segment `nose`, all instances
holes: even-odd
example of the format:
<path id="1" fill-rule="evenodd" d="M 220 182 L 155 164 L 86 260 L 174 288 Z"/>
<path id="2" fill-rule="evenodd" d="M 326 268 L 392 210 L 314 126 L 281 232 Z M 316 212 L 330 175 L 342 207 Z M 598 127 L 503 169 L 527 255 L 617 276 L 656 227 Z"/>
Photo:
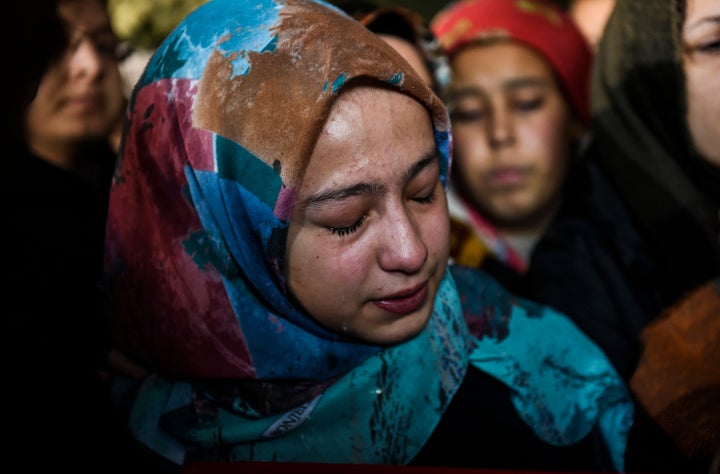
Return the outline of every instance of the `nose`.
<path id="1" fill-rule="evenodd" d="M 98 48 L 90 38 L 84 37 L 69 49 L 69 72 L 72 77 L 86 76 L 93 77 L 101 75 L 103 68 L 103 62 L 104 58 Z"/>
<path id="2" fill-rule="evenodd" d="M 403 206 L 400 211 L 388 217 L 388 223 L 383 226 L 384 230 L 383 241 L 379 254 L 379 263 L 381 268 L 386 271 L 397 271 L 409 274 L 419 272 L 428 257 L 428 251 L 421 233 L 413 217 Z"/>
<path id="3" fill-rule="evenodd" d="M 498 148 L 512 143 L 514 139 L 514 130 L 512 116 L 504 107 L 493 107 L 493 110 L 487 122 L 489 142 L 491 147 Z"/>

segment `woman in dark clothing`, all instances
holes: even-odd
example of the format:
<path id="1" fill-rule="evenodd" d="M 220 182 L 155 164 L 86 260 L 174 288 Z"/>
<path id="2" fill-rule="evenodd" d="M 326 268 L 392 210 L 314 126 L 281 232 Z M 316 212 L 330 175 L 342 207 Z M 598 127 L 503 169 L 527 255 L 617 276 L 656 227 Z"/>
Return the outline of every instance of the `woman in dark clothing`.
<path id="1" fill-rule="evenodd" d="M 715 0 L 655 0 L 639 2 L 620 0 L 609 22 L 601 47 L 593 85 L 595 137 L 587 155 L 598 163 L 618 190 L 653 258 L 663 311 L 649 316 L 654 319 L 640 334 L 643 354 L 630 382 L 634 395 L 679 448 L 693 472 L 709 472 L 712 459 L 720 460 L 720 299 L 720 73 L 720 4 Z M 633 468 L 649 470 L 657 467 L 632 463 Z"/>
<path id="2" fill-rule="evenodd" d="M 584 157 L 595 171 L 584 180 L 570 180 L 576 199 L 565 203 L 550 231 L 537 246 L 529 274 L 529 296 L 566 312 L 602 347 L 632 387 L 645 421 L 637 420 L 631 433 L 632 447 L 628 464 L 638 470 L 666 470 L 706 472 L 720 445 L 720 367 L 717 281 L 720 270 L 720 61 L 718 52 L 720 4 L 712 0 L 619 0 L 600 44 L 592 85 L 593 135 Z M 661 449 L 647 440 L 650 419 L 671 435 L 670 449 Z M 674 448 L 681 450 L 681 457 L 665 463 L 664 456 Z"/>
<path id="3" fill-rule="evenodd" d="M 688 114 L 703 100 L 711 109 L 715 95 L 710 89 L 700 96 L 688 94 L 689 83 L 683 65 L 691 64 L 689 47 L 681 32 L 684 4 L 666 0 L 637 3 L 621 1 L 614 12 L 599 51 L 593 84 L 593 135 L 584 156 L 594 170 L 569 182 L 574 200 L 568 199 L 547 236 L 538 245 L 529 274 L 529 296 L 568 313 L 604 348 L 626 379 L 632 375 L 640 350 L 639 331 L 681 297 L 720 273 L 720 172 L 717 161 L 718 144 L 696 144 L 697 140 L 708 141 L 700 134 L 703 127 L 717 128 L 717 108 L 701 119 L 688 120 Z M 692 63 L 705 59 L 704 69 L 718 68 L 712 47 L 714 30 L 709 29 L 704 52 L 697 46 Z M 718 79 L 708 78 L 702 84 L 712 85 Z"/>
<path id="4" fill-rule="evenodd" d="M 652 278 L 658 273 L 647 268 L 651 263 L 621 201 L 592 161 L 578 157 L 588 136 L 590 75 L 593 55 L 571 18 L 558 8 L 545 1 L 509 2 L 501 0 L 479 0 L 449 4 L 430 23 L 449 57 L 453 72 L 448 100 L 453 113 L 454 151 L 453 175 L 449 195 L 451 219 L 451 256 L 456 263 L 482 268 L 514 292 L 550 304 L 571 316 L 606 352 L 627 381 L 637 358 L 636 334 L 650 316 L 660 311 Z"/>
<path id="5" fill-rule="evenodd" d="M 656 0 L 642 3 L 623 1 L 617 6 L 598 55 L 592 93 L 594 135 L 587 156 L 597 162 L 609 178 L 620 195 L 657 263 L 665 302 L 671 302 L 720 272 L 720 168 L 718 132 L 717 77 L 710 74 L 693 87 L 690 79 L 698 75 L 692 72 L 698 68 L 717 71 L 717 31 L 707 25 L 704 37 L 694 40 L 698 45 L 690 45 L 682 23 L 685 1 Z M 707 103 L 707 116 L 692 112 Z"/>
<path id="6" fill-rule="evenodd" d="M 8 458 L 28 468 L 49 471 L 64 465 L 80 471 L 127 472 L 131 452 L 136 452 L 121 419 L 116 416 L 104 374 L 111 341 L 101 284 L 103 245 L 110 183 L 115 163 L 115 153 L 106 140 L 108 132 L 123 114 L 123 100 L 115 47 L 119 43 L 112 31 L 104 0 L 61 0 L 42 2 L 13 2 L 10 7 L 17 37 L 2 41 L 12 52 L 7 57 L 25 56 L 11 64 L 18 64 L 19 83 L 9 88 L 12 117 L 0 185 L 2 196 L 6 249 L 4 260 L 3 356 L 6 380 L 4 425 L 10 438 Z"/>

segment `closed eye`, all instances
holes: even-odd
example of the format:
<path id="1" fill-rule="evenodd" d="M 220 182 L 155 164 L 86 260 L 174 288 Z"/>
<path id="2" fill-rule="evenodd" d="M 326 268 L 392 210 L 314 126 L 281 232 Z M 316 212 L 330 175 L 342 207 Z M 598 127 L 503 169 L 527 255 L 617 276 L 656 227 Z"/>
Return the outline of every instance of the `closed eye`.
<path id="1" fill-rule="evenodd" d="M 434 189 L 429 195 L 417 198 L 413 198 L 413 201 L 417 202 L 421 204 L 429 204 L 433 203 L 436 199 L 437 197 L 436 192 Z"/>
<path id="2" fill-rule="evenodd" d="M 699 46 L 697 50 L 703 53 L 714 54 L 720 53 L 720 40 L 708 42 Z"/>
<path id="3" fill-rule="evenodd" d="M 541 108 L 544 102 L 543 98 L 539 97 L 534 99 L 528 100 L 518 100 L 513 103 L 514 109 L 521 112 L 531 112 L 537 110 Z"/>
<path id="4" fill-rule="evenodd" d="M 368 214 L 364 214 L 358 221 L 353 224 L 349 226 L 343 227 L 328 227 L 332 234 L 335 234 L 341 237 L 344 236 L 349 235 L 355 232 L 365 223 Z"/>
<path id="5" fill-rule="evenodd" d="M 451 119 L 456 122 L 463 123 L 478 121 L 484 119 L 487 115 L 484 110 L 472 110 L 468 111 L 454 110 L 451 114 Z"/>

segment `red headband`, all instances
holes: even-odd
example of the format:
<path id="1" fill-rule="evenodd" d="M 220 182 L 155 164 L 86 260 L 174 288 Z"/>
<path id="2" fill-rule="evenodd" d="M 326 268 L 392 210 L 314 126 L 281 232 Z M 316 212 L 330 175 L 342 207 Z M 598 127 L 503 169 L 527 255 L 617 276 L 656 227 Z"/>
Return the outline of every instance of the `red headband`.
<path id="1" fill-rule="evenodd" d="M 555 5 L 546 0 L 460 0 L 449 5 L 438 13 L 429 26 L 447 54 L 451 55 L 462 47 L 479 39 L 492 38 L 511 38 L 528 46 L 545 58 L 556 73 L 576 115 L 586 124 L 589 119 L 589 85 L 593 56 L 591 49 L 577 27 L 567 13 Z"/>

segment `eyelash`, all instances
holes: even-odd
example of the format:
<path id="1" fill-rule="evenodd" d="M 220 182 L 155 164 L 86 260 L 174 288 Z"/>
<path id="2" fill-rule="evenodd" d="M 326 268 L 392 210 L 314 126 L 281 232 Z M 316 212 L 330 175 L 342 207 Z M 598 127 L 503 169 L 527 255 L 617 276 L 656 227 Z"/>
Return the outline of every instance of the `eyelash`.
<path id="1" fill-rule="evenodd" d="M 684 45 L 684 54 L 691 56 L 700 54 L 705 55 L 712 55 L 712 56 L 720 54 L 720 39 L 714 39 L 692 45 Z"/>
<path id="2" fill-rule="evenodd" d="M 416 198 L 412 200 L 421 204 L 430 204 L 434 202 L 436 198 L 436 193 L 434 188 L 433 191 L 428 195 L 420 198 Z"/>
<path id="3" fill-rule="evenodd" d="M 697 48 L 700 52 L 712 54 L 716 54 L 720 52 L 720 40 L 715 40 L 702 45 Z"/>
<path id="4" fill-rule="evenodd" d="M 451 115 L 451 118 L 461 123 L 480 120 L 487 116 L 487 114 L 484 109 L 480 109 L 467 112 L 459 110 L 454 110 Z M 537 98 L 537 99 L 517 101 L 512 103 L 512 108 L 521 113 L 532 112 L 540 108 L 544 102 L 542 98 Z"/>
<path id="5" fill-rule="evenodd" d="M 519 101 L 514 104 L 514 108 L 523 111 L 532 111 L 536 110 L 540 108 L 544 102 L 542 98 L 538 98 L 524 101 Z"/>
<path id="6" fill-rule="evenodd" d="M 348 235 L 353 233 L 357 231 L 364 223 L 367 217 L 367 214 L 364 214 L 357 222 L 349 226 L 345 227 L 328 227 L 332 234 L 336 234 L 340 237 Z"/>
<path id="7" fill-rule="evenodd" d="M 365 214 L 355 223 L 349 226 L 345 227 L 329 227 L 330 232 L 341 237 L 349 235 L 357 231 L 365 222 L 367 218 L 367 214 Z M 413 201 L 417 202 L 421 204 L 429 204 L 433 203 L 436 199 L 436 193 L 434 188 L 433 190 L 429 195 L 422 197 L 413 199 Z"/>

